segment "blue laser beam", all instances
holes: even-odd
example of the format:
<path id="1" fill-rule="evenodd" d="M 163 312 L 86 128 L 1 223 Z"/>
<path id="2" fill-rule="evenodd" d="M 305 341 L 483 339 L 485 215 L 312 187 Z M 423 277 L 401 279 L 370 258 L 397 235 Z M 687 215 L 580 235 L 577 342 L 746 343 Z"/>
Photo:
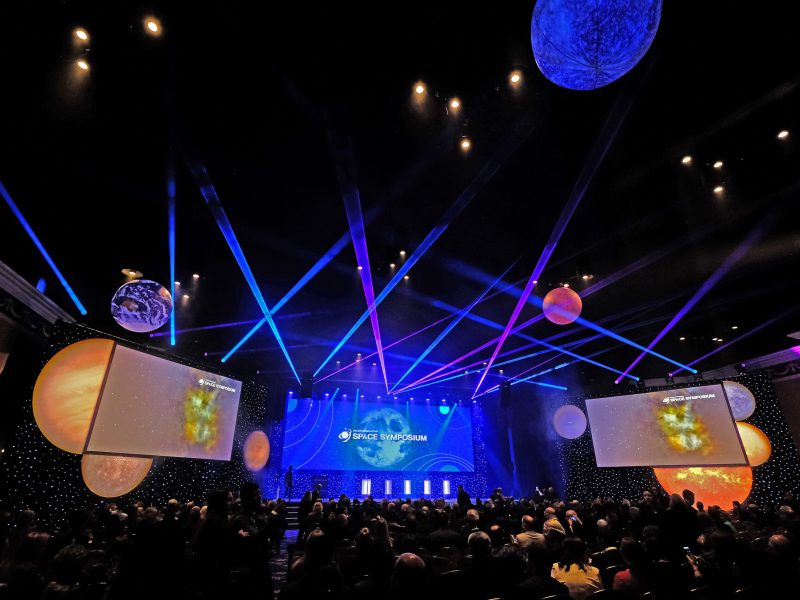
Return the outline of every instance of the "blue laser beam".
<path id="1" fill-rule="evenodd" d="M 484 298 L 494 287 L 509 271 L 517 261 L 515 261 L 507 269 L 486 288 L 467 306 L 456 314 L 456 316 L 422 353 L 419 358 L 415 361 L 395 383 L 390 391 L 394 391 L 400 384 L 413 370 L 468 314 L 470 314 L 473 308 L 484 299 Z"/>
<path id="2" fill-rule="evenodd" d="M 172 297 L 172 309 L 170 313 L 170 346 L 176 346 L 175 306 L 176 302 L 175 297 L 175 282 L 176 278 L 175 269 L 175 257 L 176 249 L 175 242 L 176 198 L 176 184 L 173 170 L 170 167 L 167 183 L 168 207 L 168 234 L 169 256 L 170 282 L 170 293 Z"/>
<path id="3" fill-rule="evenodd" d="M 368 317 L 371 312 L 384 300 L 405 275 L 420 259 L 496 173 L 506 161 L 528 136 L 532 129 L 532 121 L 528 120 L 516 128 L 508 140 L 501 147 L 448 209 L 438 222 L 384 288 L 372 304 L 362 314 L 356 322 L 316 370 L 314 376 L 318 374 Z"/>
<path id="4" fill-rule="evenodd" d="M 58 268 L 27 220 L 22 214 L 18 207 L 1 181 L 0 182 L 0 192 L 7 204 L 54 273 L 75 305 L 81 315 L 86 315 L 87 311 L 72 288 L 68 283 L 64 276 Z"/>
<path id="5" fill-rule="evenodd" d="M 300 379 L 275 323 L 271 316 L 265 300 L 239 243 L 205 167 L 199 165 L 192 168 L 192 173 L 199 187 L 200 191 L 208 205 L 252 292 L 279 346 L 295 377 L 299 383 Z"/>

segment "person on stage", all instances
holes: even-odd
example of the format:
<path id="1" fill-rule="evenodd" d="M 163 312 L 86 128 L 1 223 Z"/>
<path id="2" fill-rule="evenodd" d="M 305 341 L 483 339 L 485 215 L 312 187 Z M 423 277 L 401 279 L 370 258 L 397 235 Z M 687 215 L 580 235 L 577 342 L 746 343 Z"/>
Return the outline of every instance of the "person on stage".
<path id="1" fill-rule="evenodd" d="M 471 502 L 469 493 L 465 490 L 463 485 L 459 485 L 458 488 L 457 501 L 459 506 L 463 511 L 471 507 Z"/>
<path id="2" fill-rule="evenodd" d="M 284 481 L 285 495 L 287 500 L 291 502 L 291 497 L 293 489 L 293 468 L 290 464 L 284 476 Z"/>

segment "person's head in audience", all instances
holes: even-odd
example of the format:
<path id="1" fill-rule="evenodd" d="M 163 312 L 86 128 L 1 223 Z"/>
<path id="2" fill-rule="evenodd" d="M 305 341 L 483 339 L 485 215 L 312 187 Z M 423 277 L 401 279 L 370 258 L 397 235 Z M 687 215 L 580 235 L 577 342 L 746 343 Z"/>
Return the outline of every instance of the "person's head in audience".
<path id="1" fill-rule="evenodd" d="M 682 492 L 682 496 L 684 500 L 688 506 L 693 506 L 695 501 L 695 495 L 692 491 L 688 489 L 684 489 Z"/>
<path id="2" fill-rule="evenodd" d="M 505 545 L 496 552 L 494 556 L 494 566 L 497 579 L 501 587 L 501 597 L 507 597 L 510 591 L 514 588 L 524 579 L 528 566 L 528 561 L 527 556 L 519 547 L 510 545 Z"/>
<path id="3" fill-rule="evenodd" d="M 493 549 L 499 549 L 506 545 L 511 543 L 511 537 L 500 524 L 492 524 L 489 529 L 489 535 Z"/>
<path id="4" fill-rule="evenodd" d="M 418 595 L 423 588 L 426 582 L 426 566 L 424 561 L 418 555 L 411 553 L 402 553 L 397 559 L 395 563 L 391 580 L 391 586 L 397 598 L 406 598 Z"/>
<path id="5" fill-rule="evenodd" d="M 535 524 L 535 518 L 530 515 L 524 515 L 521 520 L 521 526 L 523 531 L 526 532 L 533 531 Z"/>
<path id="6" fill-rule="evenodd" d="M 584 541 L 577 537 L 569 537 L 563 540 L 562 549 L 562 555 L 559 563 L 560 567 L 568 571 L 573 565 L 582 570 L 586 570 L 586 546 Z"/>
<path id="7" fill-rule="evenodd" d="M 477 529 L 480 518 L 480 515 L 477 509 L 469 509 L 466 514 L 465 518 L 465 522 L 469 530 L 470 529 Z"/>
<path id="8" fill-rule="evenodd" d="M 323 511 L 323 507 L 322 502 L 318 501 L 316 502 L 315 502 L 312 508 L 312 512 L 314 513 L 321 514 Z"/>
<path id="9" fill-rule="evenodd" d="M 469 535 L 468 540 L 468 546 L 470 553 L 474 558 L 479 559 L 487 557 L 491 554 L 492 545 L 490 537 L 484 531 L 477 531 Z"/>
<path id="10" fill-rule="evenodd" d="M 254 482 L 245 482 L 241 485 L 240 494 L 242 510 L 246 512 L 251 512 L 256 510 L 261 503 L 261 494 L 259 485 Z"/>
<path id="11" fill-rule="evenodd" d="M 647 554 L 644 547 L 639 541 L 632 537 L 626 537 L 621 540 L 619 549 L 623 559 L 632 572 L 643 570 L 646 566 L 647 562 Z"/>
<path id="12" fill-rule="evenodd" d="M 212 491 L 208 496 L 207 501 L 205 519 L 212 517 L 222 519 L 227 519 L 233 499 L 231 491 L 220 488 Z"/>

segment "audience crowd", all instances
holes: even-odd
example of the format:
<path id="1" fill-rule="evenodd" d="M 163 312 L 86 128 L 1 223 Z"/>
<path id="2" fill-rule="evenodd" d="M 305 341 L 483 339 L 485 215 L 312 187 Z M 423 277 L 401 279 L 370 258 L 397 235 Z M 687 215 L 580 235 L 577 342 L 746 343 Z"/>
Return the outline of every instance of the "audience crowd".
<path id="1" fill-rule="evenodd" d="M 526 499 L 507 498 L 499 488 L 483 502 L 460 488 L 456 503 L 434 500 L 321 499 L 318 490 L 306 492 L 298 509 L 299 532 L 281 545 L 287 529 L 287 505 L 281 500 L 264 501 L 256 484 L 244 484 L 238 496 L 224 489 L 211 492 L 203 503 L 169 501 L 165 507 L 109 504 L 71 513 L 60 528 L 39 528 L 34 512 L 0 513 L 0 600 L 54 598 L 101 600 L 161 598 L 199 600 L 235 597 L 288 600 L 324 599 L 381 600 L 439 598 L 458 600 L 505 600 L 634 598 L 761 599 L 797 597 L 800 578 L 800 505 L 789 493 L 779 505 L 737 504 L 723 508 L 695 503 L 691 490 L 670 496 L 655 488 L 644 490 L 641 499 L 559 500 L 551 487 Z M 275 586 L 272 572 L 285 563 L 287 572 Z"/>

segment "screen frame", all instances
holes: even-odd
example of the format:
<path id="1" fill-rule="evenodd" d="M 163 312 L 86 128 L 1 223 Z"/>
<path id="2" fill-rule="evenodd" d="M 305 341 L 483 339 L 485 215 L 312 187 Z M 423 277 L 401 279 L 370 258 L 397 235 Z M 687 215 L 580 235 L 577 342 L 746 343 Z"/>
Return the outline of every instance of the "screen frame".
<path id="1" fill-rule="evenodd" d="M 102 383 L 100 388 L 84 446 L 83 454 L 145 458 L 165 458 L 185 460 L 204 460 L 218 462 L 231 462 L 234 458 L 234 451 L 242 401 L 241 397 L 245 382 L 207 368 L 190 364 L 150 352 L 146 352 L 130 344 L 123 344 L 114 338 L 112 349 L 107 362 Z M 116 351 L 118 346 L 158 359 L 179 365 L 186 368 L 200 370 L 210 374 L 228 378 L 236 382 L 240 385 L 236 409 L 236 414 L 229 458 L 181 456 L 158 454 L 147 454 L 115 451 L 89 450 L 89 446 L 100 409 L 107 381 Z"/>
<path id="2" fill-rule="evenodd" d="M 591 398 L 584 398 L 588 428 L 591 437 L 595 466 L 600 469 L 623 468 L 704 468 L 727 467 L 751 467 L 737 424 L 732 412 L 726 390 L 722 380 L 706 382 L 695 382 L 689 386 L 688 382 L 666 387 L 654 387 L 647 390 L 608 396 L 598 396 Z M 683 389 L 687 390 L 715 386 L 721 388 L 726 408 L 733 424 L 738 443 L 745 461 L 740 464 L 723 463 L 697 464 L 661 464 L 645 465 L 641 464 L 631 465 L 599 465 L 597 459 L 597 447 L 588 408 L 588 403 L 593 400 L 605 400 L 613 398 L 621 398 L 649 393 Z"/>

